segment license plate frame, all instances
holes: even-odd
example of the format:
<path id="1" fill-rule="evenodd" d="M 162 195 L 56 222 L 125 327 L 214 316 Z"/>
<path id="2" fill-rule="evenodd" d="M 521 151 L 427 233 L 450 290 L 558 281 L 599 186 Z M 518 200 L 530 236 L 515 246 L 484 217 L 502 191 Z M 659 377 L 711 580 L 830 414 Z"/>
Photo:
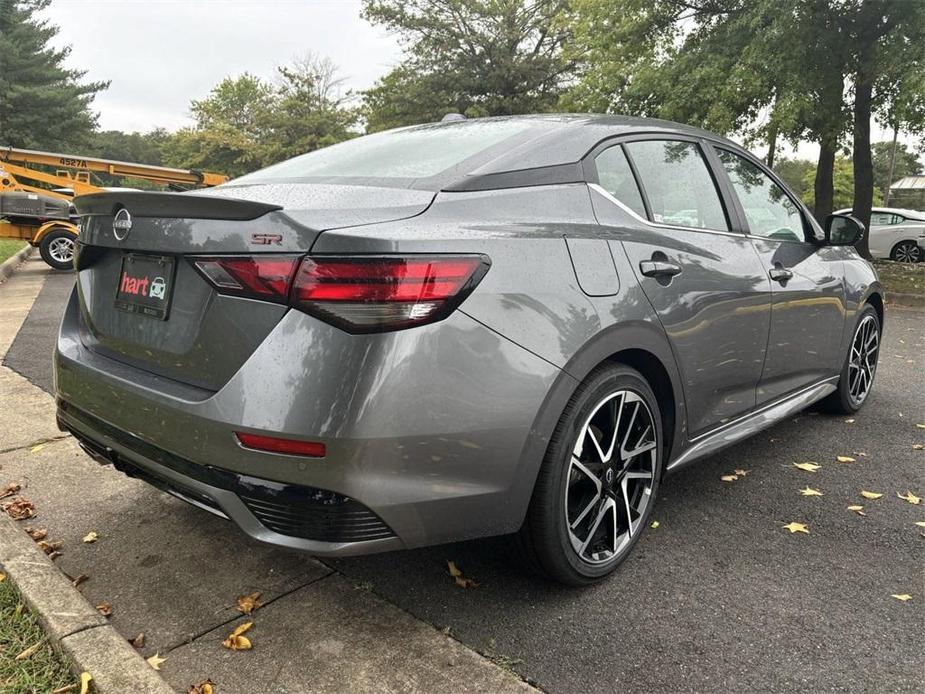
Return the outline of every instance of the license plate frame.
<path id="1" fill-rule="evenodd" d="M 126 253 L 123 257 L 116 289 L 115 306 L 119 310 L 163 321 L 168 319 L 171 305 L 176 271 L 176 259 L 171 256 L 141 253 Z"/>

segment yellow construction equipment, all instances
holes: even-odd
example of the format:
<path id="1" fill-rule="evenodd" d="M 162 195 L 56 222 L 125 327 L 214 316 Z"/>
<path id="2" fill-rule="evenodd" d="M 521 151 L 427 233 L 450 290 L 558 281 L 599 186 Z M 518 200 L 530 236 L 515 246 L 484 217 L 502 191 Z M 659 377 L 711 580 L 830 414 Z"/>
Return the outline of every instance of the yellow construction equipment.
<path id="1" fill-rule="evenodd" d="M 78 230 L 71 200 L 78 195 L 102 192 L 108 189 L 91 181 L 91 172 L 115 177 L 140 179 L 164 185 L 174 190 L 182 190 L 215 186 L 227 181 L 228 177 L 221 174 L 140 164 L 64 154 L 0 147 L 0 238 L 22 239 L 39 248 L 43 260 L 54 269 L 67 269 L 71 267 Z M 33 167 L 38 165 L 55 169 L 54 174 Z M 52 185 L 49 189 L 33 183 Z"/>

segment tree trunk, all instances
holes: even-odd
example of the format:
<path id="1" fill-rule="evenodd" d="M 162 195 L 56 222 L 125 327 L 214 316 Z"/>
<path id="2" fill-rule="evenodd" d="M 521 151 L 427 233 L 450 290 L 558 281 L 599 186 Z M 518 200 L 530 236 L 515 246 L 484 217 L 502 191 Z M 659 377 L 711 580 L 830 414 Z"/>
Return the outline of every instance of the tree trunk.
<path id="1" fill-rule="evenodd" d="M 769 147 L 767 156 L 766 163 L 769 168 L 773 169 L 775 161 L 778 133 L 778 129 L 776 125 L 771 125 L 768 136 L 768 143 Z"/>
<path id="2" fill-rule="evenodd" d="M 884 206 L 888 207 L 890 203 L 892 180 L 894 175 L 897 146 L 898 132 L 898 128 L 894 126 L 894 130 L 891 151 L 888 175 L 886 189 L 884 192 Z"/>
<path id="3" fill-rule="evenodd" d="M 854 111 L 853 167 L 854 181 L 853 215 L 860 220 L 865 227 L 865 233 L 856 246 L 861 256 L 871 260 L 869 248 L 869 231 L 874 185 L 870 136 L 872 81 L 862 66 L 856 77 Z"/>
<path id="4" fill-rule="evenodd" d="M 814 214 L 820 225 L 827 216 L 833 212 L 834 206 L 834 168 L 837 145 L 837 136 L 831 133 L 827 133 L 821 138 L 819 155 L 814 183 L 814 195 L 815 199 Z"/>

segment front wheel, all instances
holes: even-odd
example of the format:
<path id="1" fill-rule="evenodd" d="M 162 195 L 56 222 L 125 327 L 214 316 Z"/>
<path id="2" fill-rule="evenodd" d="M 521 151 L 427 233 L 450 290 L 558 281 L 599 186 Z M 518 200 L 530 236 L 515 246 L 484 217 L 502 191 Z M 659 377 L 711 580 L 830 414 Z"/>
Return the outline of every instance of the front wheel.
<path id="1" fill-rule="evenodd" d="M 861 408 L 871 391 L 876 373 L 880 347 L 881 327 L 877 311 L 871 306 L 867 304 L 861 312 L 837 386 L 837 390 L 821 402 L 824 410 L 836 414 L 853 414 Z"/>
<path id="2" fill-rule="evenodd" d="M 608 364 L 597 368 L 579 387 L 568 403 L 553 434 L 537 480 L 526 519 L 518 537 L 519 544 L 530 564 L 550 578 L 569 585 L 585 585 L 606 577 L 623 561 L 646 527 L 656 497 L 663 461 L 662 432 L 659 405 L 650 386 L 639 372 L 622 365 Z"/>
<path id="3" fill-rule="evenodd" d="M 72 269 L 76 237 L 73 233 L 63 229 L 54 229 L 43 237 L 39 245 L 41 257 L 48 265 L 57 270 L 67 270 Z"/>
<path id="4" fill-rule="evenodd" d="M 916 242 L 907 240 L 896 244 L 892 250 L 890 256 L 891 259 L 898 262 L 917 263 L 922 261 L 924 253 L 922 249 Z"/>

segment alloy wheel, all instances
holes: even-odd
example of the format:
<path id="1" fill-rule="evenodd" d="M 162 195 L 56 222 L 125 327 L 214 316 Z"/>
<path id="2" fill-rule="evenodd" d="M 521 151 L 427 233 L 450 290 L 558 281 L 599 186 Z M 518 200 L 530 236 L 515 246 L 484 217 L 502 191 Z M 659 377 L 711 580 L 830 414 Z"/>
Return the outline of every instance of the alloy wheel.
<path id="1" fill-rule="evenodd" d="M 74 245 L 74 240 L 63 237 L 52 240 L 49 244 L 48 249 L 49 256 L 55 261 L 59 263 L 69 263 L 73 261 Z"/>
<path id="2" fill-rule="evenodd" d="M 565 485 L 565 520 L 572 547 L 581 560 L 593 564 L 602 564 L 611 560 L 623 550 L 639 532 L 649 506 L 653 501 L 652 492 L 657 462 L 657 435 L 651 411 L 641 396 L 632 390 L 620 390 L 604 398 L 594 409 L 580 431 L 571 454 Z"/>
<path id="3" fill-rule="evenodd" d="M 922 254 L 922 249 L 916 243 L 907 241 L 897 245 L 893 252 L 893 259 L 898 262 L 917 263 L 921 260 Z"/>
<path id="4" fill-rule="evenodd" d="M 848 372 L 848 391 L 853 403 L 857 406 L 865 400 L 870 390 L 875 374 L 879 349 L 879 331 L 877 322 L 873 315 L 867 315 L 861 321 L 854 336 L 849 357 Z"/>

